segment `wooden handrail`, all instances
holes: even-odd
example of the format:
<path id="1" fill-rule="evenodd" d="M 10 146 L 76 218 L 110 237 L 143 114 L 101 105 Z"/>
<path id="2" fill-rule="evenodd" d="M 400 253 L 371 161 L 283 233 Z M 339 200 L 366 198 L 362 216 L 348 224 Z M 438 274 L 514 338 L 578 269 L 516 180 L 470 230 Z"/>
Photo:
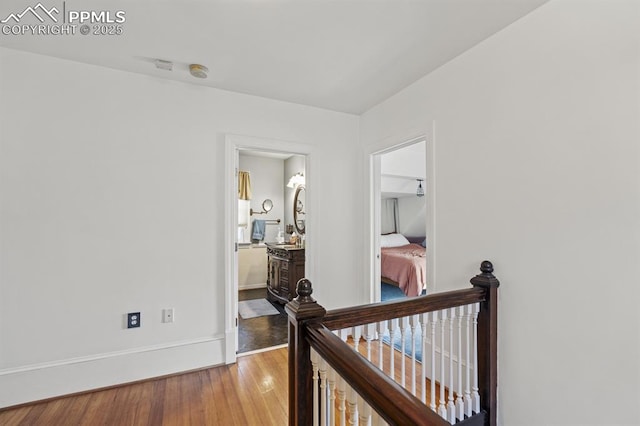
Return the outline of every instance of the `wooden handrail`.
<path id="1" fill-rule="evenodd" d="M 323 325 L 332 330 L 340 329 L 365 324 L 369 324 L 386 320 L 466 305 L 485 301 L 486 289 L 481 287 L 450 291 L 407 299 L 403 299 L 334 310 L 327 312 L 322 321 Z"/>
<path id="2" fill-rule="evenodd" d="M 342 340 L 321 324 L 315 323 L 307 328 L 307 338 L 315 351 L 374 409 L 391 425 L 450 426 L 449 423 L 425 405 L 418 399 L 349 347 Z"/>
<path id="3" fill-rule="evenodd" d="M 462 421 L 460 425 L 497 425 L 497 290 L 500 283 L 493 274 L 493 265 L 488 260 L 481 263 L 481 273 L 470 280 L 474 288 L 447 292 L 399 301 L 393 301 L 336 310 L 326 313 L 325 309 L 312 298 L 312 284 L 304 278 L 297 283 L 297 298 L 288 303 L 285 308 L 289 316 L 289 426 L 309 425 L 313 423 L 312 369 L 310 354 L 312 346 L 332 368 L 390 424 L 443 425 L 449 424 L 352 349 L 330 331 L 375 322 L 478 303 L 480 307 L 477 319 L 477 349 L 478 383 L 480 395 L 480 412 Z"/>

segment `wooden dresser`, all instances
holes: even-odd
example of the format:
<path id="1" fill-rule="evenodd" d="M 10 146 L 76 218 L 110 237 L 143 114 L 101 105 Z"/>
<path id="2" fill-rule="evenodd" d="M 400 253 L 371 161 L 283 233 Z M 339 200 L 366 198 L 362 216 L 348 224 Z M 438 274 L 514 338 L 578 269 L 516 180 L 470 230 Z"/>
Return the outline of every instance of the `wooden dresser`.
<path id="1" fill-rule="evenodd" d="M 271 301 L 282 303 L 286 303 L 291 300 L 296 296 L 296 291 L 295 287 L 299 279 L 304 278 L 305 268 L 305 249 L 267 243 L 268 268 L 267 281 L 267 299 Z"/>

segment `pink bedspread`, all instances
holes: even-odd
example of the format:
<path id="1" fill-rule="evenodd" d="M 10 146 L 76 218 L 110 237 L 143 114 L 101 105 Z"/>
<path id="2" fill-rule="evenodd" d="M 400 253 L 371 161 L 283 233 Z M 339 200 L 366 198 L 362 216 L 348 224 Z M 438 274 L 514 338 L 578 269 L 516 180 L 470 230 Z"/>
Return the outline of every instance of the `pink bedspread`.
<path id="1" fill-rule="evenodd" d="M 404 245 L 406 246 L 381 248 L 381 273 L 383 277 L 386 277 L 398 283 L 400 288 L 408 296 L 417 296 L 421 294 L 422 290 L 425 286 L 426 278 L 426 249 L 420 245 L 416 244 Z"/>

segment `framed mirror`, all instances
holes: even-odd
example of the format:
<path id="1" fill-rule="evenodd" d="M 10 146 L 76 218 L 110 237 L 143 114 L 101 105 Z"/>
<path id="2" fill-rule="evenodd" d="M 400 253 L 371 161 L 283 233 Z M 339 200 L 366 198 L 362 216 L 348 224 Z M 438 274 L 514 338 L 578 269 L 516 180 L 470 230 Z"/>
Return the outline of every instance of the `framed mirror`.
<path id="1" fill-rule="evenodd" d="M 305 196 L 305 189 L 304 185 L 299 185 L 296 189 L 293 204 L 293 211 L 294 225 L 297 232 L 301 235 L 305 233 L 305 214 L 304 210 Z"/>
<path id="2" fill-rule="evenodd" d="M 262 207 L 263 211 L 267 213 L 271 211 L 273 207 L 273 203 L 271 199 L 265 199 L 262 204 Z"/>

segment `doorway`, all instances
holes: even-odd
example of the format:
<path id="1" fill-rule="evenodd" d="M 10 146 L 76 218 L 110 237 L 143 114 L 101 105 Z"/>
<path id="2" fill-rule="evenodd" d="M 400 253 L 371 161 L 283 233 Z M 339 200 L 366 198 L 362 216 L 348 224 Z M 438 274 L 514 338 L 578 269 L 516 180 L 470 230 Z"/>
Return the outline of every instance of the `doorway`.
<path id="1" fill-rule="evenodd" d="M 370 160 L 371 200 L 370 198 L 372 250 L 370 301 L 375 302 L 397 298 L 417 296 L 434 290 L 435 270 L 435 178 L 433 156 L 433 144 L 425 137 L 419 137 L 383 150 L 372 153 Z M 400 267 L 411 268 L 411 272 L 397 271 L 390 267 L 392 256 L 405 256 L 403 250 L 410 252 L 414 264 Z"/>
<path id="2" fill-rule="evenodd" d="M 291 236 L 287 225 L 293 223 L 293 202 L 295 187 L 287 187 L 292 174 L 307 177 L 309 153 L 304 145 L 266 139 L 229 135 L 226 138 L 226 174 L 225 183 L 227 188 L 225 222 L 226 259 L 225 274 L 225 358 L 227 363 L 234 363 L 238 354 L 258 351 L 287 343 L 287 334 L 288 319 L 284 311 L 284 304 L 268 299 L 267 289 L 269 269 L 267 251 L 269 246 L 275 246 L 282 241 L 288 241 Z M 242 173 L 250 179 L 249 194 L 241 195 L 239 191 Z"/>
<path id="3" fill-rule="evenodd" d="M 270 254 L 270 248 L 284 248 L 296 232 L 290 225 L 294 223 L 293 210 L 293 201 L 296 188 L 305 182 L 305 157 L 300 155 L 251 149 L 239 149 L 238 161 L 239 185 L 245 192 L 239 190 L 237 239 L 238 243 L 238 354 L 257 351 L 286 344 L 288 336 L 288 318 L 284 310 L 284 304 L 288 301 L 289 295 L 284 293 L 276 281 L 281 278 L 276 273 L 275 261 Z M 304 277 L 304 268 L 300 272 Z M 294 272 L 290 269 L 289 276 Z"/>

